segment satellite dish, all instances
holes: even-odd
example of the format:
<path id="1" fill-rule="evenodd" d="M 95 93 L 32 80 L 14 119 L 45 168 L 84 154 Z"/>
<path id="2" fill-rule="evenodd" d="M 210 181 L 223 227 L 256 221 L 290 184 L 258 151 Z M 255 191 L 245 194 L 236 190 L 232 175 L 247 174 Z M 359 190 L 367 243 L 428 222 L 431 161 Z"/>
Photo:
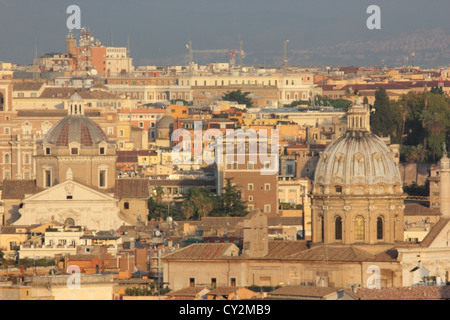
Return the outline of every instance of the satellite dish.
<path id="1" fill-rule="evenodd" d="M 92 69 L 90 72 L 90 74 L 94 76 L 97 75 L 97 70 L 96 69 Z"/>
<path id="2" fill-rule="evenodd" d="M 161 235 L 160 231 L 156 230 L 158 231 L 155 231 L 155 236 L 158 237 Z"/>

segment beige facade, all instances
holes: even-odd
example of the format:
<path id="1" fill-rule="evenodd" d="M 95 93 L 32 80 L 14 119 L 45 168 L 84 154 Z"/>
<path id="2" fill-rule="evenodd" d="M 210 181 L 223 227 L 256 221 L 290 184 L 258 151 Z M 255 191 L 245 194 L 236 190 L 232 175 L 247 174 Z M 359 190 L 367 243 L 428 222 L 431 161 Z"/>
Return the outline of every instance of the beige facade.
<path id="1" fill-rule="evenodd" d="M 31 292 L 33 299 L 66 300 L 113 300 L 113 280 L 111 275 L 94 275 L 74 274 L 72 275 L 48 276 L 37 276 L 33 277 L 30 286 L 32 287 Z"/>

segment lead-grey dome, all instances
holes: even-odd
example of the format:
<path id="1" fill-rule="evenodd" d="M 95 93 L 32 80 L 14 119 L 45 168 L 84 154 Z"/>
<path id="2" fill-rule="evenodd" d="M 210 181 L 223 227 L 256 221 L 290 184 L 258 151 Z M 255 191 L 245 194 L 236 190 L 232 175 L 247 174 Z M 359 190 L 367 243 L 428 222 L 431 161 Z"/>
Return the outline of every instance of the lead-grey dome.
<path id="1" fill-rule="evenodd" d="M 80 143 L 81 147 L 91 147 L 96 148 L 99 143 L 104 142 L 108 142 L 108 137 L 100 127 L 99 125 L 84 115 L 68 115 L 53 126 L 48 132 L 43 140 L 43 144 L 45 143 L 53 145 L 57 147 L 67 147 L 72 142 L 76 142 Z"/>
<path id="2" fill-rule="evenodd" d="M 332 142 L 321 155 L 316 168 L 314 184 L 319 185 L 327 186 L 336 185 L 347 186 L 361 183 L 365 185 L 375 185 L 380 183 L 388 185 L 401 185 L 402 181 L 399 169 L 395 159 L 395 155 L 379 137 L 369 131 L 370 119 L 368 107 L 357 104 L 351 107 L 349 110 L 347 118 L 347 129 L 346 133 Z"/>

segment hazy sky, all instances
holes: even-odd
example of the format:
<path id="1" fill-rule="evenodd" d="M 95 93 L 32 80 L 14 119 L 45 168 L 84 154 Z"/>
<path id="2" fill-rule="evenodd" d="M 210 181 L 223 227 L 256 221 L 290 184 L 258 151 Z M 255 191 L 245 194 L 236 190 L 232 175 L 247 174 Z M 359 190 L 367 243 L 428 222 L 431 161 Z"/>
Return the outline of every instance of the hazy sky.
<path id="1" fill-rule="evenodd" d="M 244 62 L 251 64 L 268 64 L 283 56 L 283 41 L 289 38 L 288 51 L 292 50 L 319 47 L 357 40 L 378 40 L 402 33 L 413 33 L 418 30 L 440 28 L 450 32 L 450 0 L 388 0 L 384 1 L 350 0 L 154 0 L 0 0 L 0 60 L 21 64 L 31 64 L 34 56 L 36 41 L 39 55 L 50 52 L 65 52 L 66 21 L 70 15 L 65 12 L 69 5 L 80 5 L 82 25 L 88 27 L 103 44 L 109 45 L 111 33 L 115 46 L 126 46 L 129 37 L 134 64 L 185 64 L 187 55 L 186 43 L 191 39 L 194 49 L 238 49 L 240 36 L 247 54 Z M 366 21 L 369 16 L 365 11 L 372 3 L 381 7 L 381 30 L 367 30 Z"/>

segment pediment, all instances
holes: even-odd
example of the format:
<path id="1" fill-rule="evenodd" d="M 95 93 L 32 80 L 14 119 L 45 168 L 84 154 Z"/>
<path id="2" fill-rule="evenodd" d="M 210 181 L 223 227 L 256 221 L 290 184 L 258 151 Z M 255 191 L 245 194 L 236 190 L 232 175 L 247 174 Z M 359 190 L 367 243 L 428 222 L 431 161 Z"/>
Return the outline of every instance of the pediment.
<path id="1" fill-rule="evenodd" d="M 66 181 L 44 190 L 28 197 L 23 201 L 24 203 L 40 201 L 66 201 L 70 202 L 81 201 L 116 201 L 116 199 L 109 195 L 93 189 L 87 186 L 72 180 L 66 180 Z"/>

